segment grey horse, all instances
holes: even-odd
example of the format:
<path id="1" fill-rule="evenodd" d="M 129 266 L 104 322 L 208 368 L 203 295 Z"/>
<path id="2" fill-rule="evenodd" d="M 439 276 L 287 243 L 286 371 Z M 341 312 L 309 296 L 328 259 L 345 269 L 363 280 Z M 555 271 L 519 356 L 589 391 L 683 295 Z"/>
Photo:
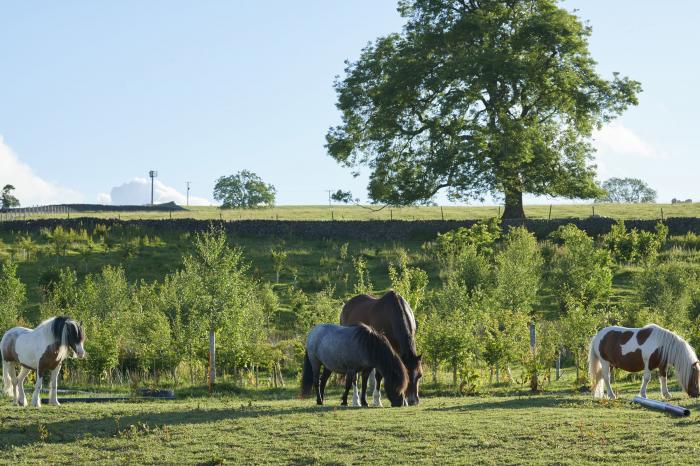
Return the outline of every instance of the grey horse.
<path id="1" fill-rule="evenodd" d="M 322 324 L 314 327 L 307 336 L 306 351 L 302 376 L 302 396 L 309 396 L 315 390 L 318 404 L 323 405 L 326 382 L 332 372 L 346 374 L 346 385 L 342 405 L 347 405 L 347 394 L 357 373 L 374 367 L 384 376 L 387 395 L 394 407 L 404 406 L 405 402 L 405 393 L 408 382 L 408 375 L 403 363 L 388 341 L 386 337 L 363 324 L 348 327 L 331 324 Z M 353 404 L 358 405 L 355 392 Z M 366 406 L 366 399 L 362 404 Z"/>

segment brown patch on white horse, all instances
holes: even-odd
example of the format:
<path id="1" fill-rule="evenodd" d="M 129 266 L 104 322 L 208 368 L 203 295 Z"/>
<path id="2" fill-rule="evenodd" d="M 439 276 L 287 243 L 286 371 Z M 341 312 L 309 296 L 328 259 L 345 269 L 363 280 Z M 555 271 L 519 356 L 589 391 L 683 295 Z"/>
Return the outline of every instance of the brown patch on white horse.
<path id="1" fill-rule="evenodd" d="M 646 388 L 651 376 L 651 371 L 659 368 L 662 397 L 670 397 L 667 385 L 667 370 L 669 366 L 674 366 L 679 384 L 690 397 L 700 396 L 700 363 L 694 351 L 686 341 L 674 333 L 656 325 L 651 324 L 643 328 L 608 327 L 598 332 L 592 340 L 589 350 L 589 375 L 593 384 L 594 397 L 602 397 L 605 388 L 609 398 L 614 399 L 615 395 L 610 384 L 610 367 L 618 368 L 631 372 L 644 371 L 643 381 L 640 390 L 640 396 L 646 397 Z"/>
<path id="2" fill-rule="evenodd" d="M 65 356 L 61 354 L 61 344 L 57 342 L 46 347 L 46 348 L 39 360 L 39 363 L 37 369 L 38 373 L 42 376 L 48 371 L 56 369 L 62 362 Z"/>
<path id="3" fill-rule="evenodd" d="M 17 335 L 14 334 L 9 336 L 0 349 L 2 360 L 8 362 L 19 362 L 15 349 L 15 346 Z"/>

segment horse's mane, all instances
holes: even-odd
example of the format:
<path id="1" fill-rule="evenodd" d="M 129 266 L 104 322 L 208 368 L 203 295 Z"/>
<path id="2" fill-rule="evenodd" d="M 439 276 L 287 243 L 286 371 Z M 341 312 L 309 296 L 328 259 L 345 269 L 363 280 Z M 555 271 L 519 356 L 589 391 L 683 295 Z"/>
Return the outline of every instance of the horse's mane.
<path id="1" fill-rule="evenodd" d="M 661 364 L 666 366 L 671 365 L 675 367 L 677 380 L 687 393 L 688 386 L 693 364 L 698 361 L 697 355 L 691 346 L 680 336 L 668 330 L 653 324 L 651 325 L 657 333 L 658 342 L 658 346 L 661 350 Z"/>
<path id="2" fill-rule="evenodd" d="M 63 334 L 66 323 L 71 319 L 66 316 L 58 316 L 47 320 L 40 325 L 48 324 L 50 322 L 51 326 L 51 330 L 55 340 L 63 345 Z"/>
<path id="3" fill-rule="evenodd" d="M 397 386 L 400 393 L 405 392 L 408 382 L 408 375 L 405 367 L 400 357 L 393 349 L 385 336 L 377 332 L 367 325 L 361 324 L 356 326 L 354 337 L 358 344 L 367 349 L 369 356 L 387 381 L 388 384 Z"/>
<path id="4" fill-rule="evenodd" d="M 399 294 L 392 290 L 387 293 L 384 297 L 391 301 L 390 304 L 393 310 L 392 316 L 394 327 L 405 331 L 400 333 L 403 340 L 399 342 L 402 353 L 400 357 L 413 360 L 417 359 L 417 352 L 413 335 L 416 329 L 414 328 L 408 313 L 411 312 L 407 302 Z M 416 322 L 414 317 L 413 322 Z"/>

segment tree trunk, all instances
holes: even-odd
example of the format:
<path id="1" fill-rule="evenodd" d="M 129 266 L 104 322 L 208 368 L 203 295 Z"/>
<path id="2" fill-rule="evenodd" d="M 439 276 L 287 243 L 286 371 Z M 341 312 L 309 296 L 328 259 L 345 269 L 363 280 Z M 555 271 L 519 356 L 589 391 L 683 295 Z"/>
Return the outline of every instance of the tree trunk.
<path id="1" fill-rule="evenodd" d="M 503 215 L 501 219 L 521 219 L 525 218 L 523 203 L 523 196 L 521 191 L 515 191 L 511 190 L 505 192 L 505 206 Z"/>
<path id="2" fill-rule="evenodd" d="M 533 369 L 530 375 L 530 387 L 532 392 L 538 392 L 538 373 L 536 367 L 536 360 L 537 356 L 536 351 L 536 330 L 534 322 L 529 323 L 530 339 L 530 346 L 532 354 L 533 360 Z"/>
<path id="3" fill-rule="evenodd" d="M 452 368 L 452 372 L 453 386 L 456 387 L 457 385 L 457 363 L 453 363 Z"/>
<path id="4" fill-rule="evenodd" d="M 210 329 L 209 334 L 209 381 L 210 389 L 215 384 L 216 374 L 216 355 L 215 350 L 216 342 L 215 331 Z"/>
<path id="5" fill-rule="evenodd" d="M 557 381 L 560 380 L 561 360 L 561 352 L 559 351 L 557 352 L 556 369 L 556 379 Z"/>

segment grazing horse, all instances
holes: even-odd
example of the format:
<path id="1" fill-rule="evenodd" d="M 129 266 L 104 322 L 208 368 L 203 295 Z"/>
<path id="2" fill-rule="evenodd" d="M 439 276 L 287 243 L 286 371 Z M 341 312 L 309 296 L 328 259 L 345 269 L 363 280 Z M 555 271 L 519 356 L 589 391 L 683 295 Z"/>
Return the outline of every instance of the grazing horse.
<path id="1" fill-rule="evenodd" d="M 646 388 L 651 376 L 651 371 L 658 368 L 661 387 L 661 393 L 664 398 L 670 397 L 667 385 L 667 373 L 669 365 L 674 367 L 679 384 L 690 397 L 698 397 L 700 393 L 700 363 L 694 351 L 686 341 L 674 333 L 652 323 L 642 328 L 607 327 L 599 331 L 591 341 L 588 360 L 590 378 L 593 383 L 593 393 L 596 398 L 603 397 L 605 385 L 609 399 L 616 399 L 610 384 L 610 367 L 619 368 L 629 372 L 645 371 L 640 391 L 640 396 L 646 398 Z"/>
<path id="2" fill-rule="evenodd" d="M 409 305 L 399 294 L 392 290 L 380 298 L 364 294 L 353 297 L 343 307 L 340 318 L 341 325 L 353 325 L 361 323 L 368 325 L 386 336 L 391 345 L 400 356 L 408 372 L 409 380 L 406 393 L 409 406 L 419 404 L 419 380 L 422 376 L 421 356 L 417 355 L 415 342 L 416 322 L 412 311 Z M 381 406 L 380 387 L 383 374 L 380 369 L 375 375 L 373 402 L 374 406 Z M 362 373 L 362 398 L 364 401 L 367 382 L 370 371 Z"/>
<path id="3" fill-rule="evenodd" d="M 384 336 L 363 324 L 347 327 L 331 324 L 322 324 L 314 327 L 307 336 L 306 349 L 302 374 L 302 396 L 309 396 L 314 388 L 317 398 L 317 404 L 322 405 L 327 381 L 332 372 L 346 374 L 346 385 L 342 405 L 347 405 L 347 395 L 356 373 L 376 367 L 384 374 L 387 394 L 393 406 L 403 406 L 405 401 L 404 395 L 408 381 L 406 370 L 401 360 Z M 357 394 L 355 390 L 353 405 L 357 405 Z"/>
<path id="4" fill-rule="evenodd" d="M 80 324 L 66 317 L 53 317 L 43 322 L 33 330 L 22 327 L 15 327 L 7 331 L 0 341 L 0 350 L 3 362 L 3 371 L 4 393 L 14 398 L 14 403 L 23 406 L 27 404 L 23 386 L 23 382 L 30 370 L 35 370 L 37 374 L 35 388 L 32 400 L 32 406 L 41 407 L 40 393 L 45 372 L 51 371 L 49 404 L 59 405 L 57 397 L 57 382 L 62 362 L 68 357 L 69 349 L 73 350 L 78 358 L 85 358 L 85 351 L 83 347 L 85 335 Z M 22 366 L 18 376 L 15 371 L 15 363 Z"/>

